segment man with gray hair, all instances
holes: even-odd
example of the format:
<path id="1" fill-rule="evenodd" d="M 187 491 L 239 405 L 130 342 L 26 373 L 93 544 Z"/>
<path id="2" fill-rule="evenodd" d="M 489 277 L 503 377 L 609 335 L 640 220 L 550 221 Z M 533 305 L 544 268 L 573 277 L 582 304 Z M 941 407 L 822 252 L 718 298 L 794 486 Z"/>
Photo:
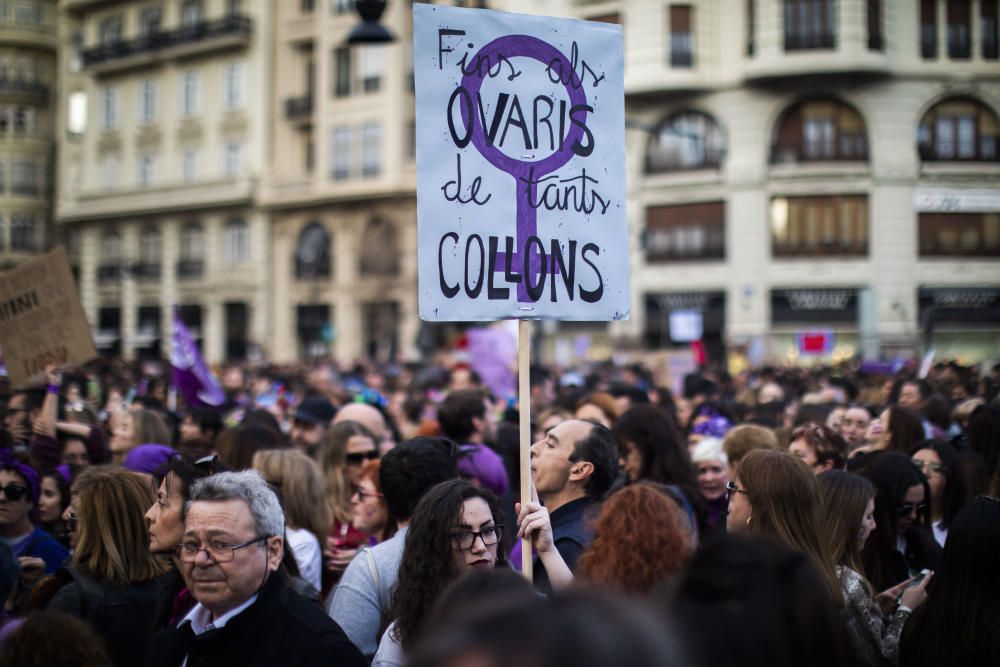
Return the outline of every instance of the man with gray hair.
<path id="1" fill-rule="evenodd" d="M 284 514 L 276 495 L 257 471 L 219 473 L 195 482 L 185 509 L 185 531 L 177 552 L 180 571 L 196 604 L 176 628 L 169 628 L 153 637 L 147 651 L 145 665 L 167 667 L 233 664 L 244 666 L 280 664 L 284 667 L 323 665 L 365 665 L 364 659 L 339 626 L 317 606 L 304 599 L 287 586 L 284 574 L 279 569 L 284 553 Z"/>

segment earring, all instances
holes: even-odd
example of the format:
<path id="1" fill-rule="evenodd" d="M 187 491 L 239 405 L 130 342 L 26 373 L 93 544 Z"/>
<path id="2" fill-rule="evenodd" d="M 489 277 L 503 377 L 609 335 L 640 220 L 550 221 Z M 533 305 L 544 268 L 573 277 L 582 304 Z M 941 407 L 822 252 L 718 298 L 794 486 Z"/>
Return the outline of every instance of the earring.
<path id="1" fill-rule="evenodd" d="M 746 521 L 746 525 L 749 526 L 750 526 L 752 515 L 749 515 Z"/>

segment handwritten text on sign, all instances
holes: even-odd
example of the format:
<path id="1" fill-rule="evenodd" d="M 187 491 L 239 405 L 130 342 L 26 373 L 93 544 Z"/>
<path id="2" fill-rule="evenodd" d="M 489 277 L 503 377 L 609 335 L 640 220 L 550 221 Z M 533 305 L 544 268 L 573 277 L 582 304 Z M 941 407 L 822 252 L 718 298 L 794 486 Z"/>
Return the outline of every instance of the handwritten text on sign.
<path id="1" fill-rule="evenodd" d="M 628 237 L 625 205 L 623 71 L 622 36 L 619 26 L 570 20 L 414 4 L 414 51 L 417 117 L 417 157 L 420 315 L 425 320 L 442 321 L 514 318 L 585 320 L 625 319 L 629 309 Z"/>

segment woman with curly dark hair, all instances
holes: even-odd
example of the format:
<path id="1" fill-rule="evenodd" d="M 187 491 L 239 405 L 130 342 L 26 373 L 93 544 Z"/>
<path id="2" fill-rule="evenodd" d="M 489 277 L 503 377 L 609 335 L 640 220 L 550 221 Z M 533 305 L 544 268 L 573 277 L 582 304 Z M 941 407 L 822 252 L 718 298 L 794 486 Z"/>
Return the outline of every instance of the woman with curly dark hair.
<path id="1" fill-rule="evenodd" d="M 450 480 L 439 484 L 425 494 L 416 507 L 407 532 L 392 609 L 393 621 L 383 635 L 373 662 L 374 667 L 385 667 L 404 664 L 406 655 L 419 639 L 430 611 L 443 590 L 462 574 L 476 568 L 506 567 L 510 540 L 499 520 L 504 516 L 499 501 L 489 490 L 474 486 L 465 480 Z M 558 554 L 552 543 L 551 530 L 545 509 L 533 501 L 520 512 L 521 533 L 530 538 L 543 559 Z M 547 569 L 553 573 L 557 569 L 554 563 L 545 562 Z"/>
<path id="2" fill-rule="evenodd" d="M 652 483 L 641 483 L 619 490 L 605 502 L 597 518 L 594 529 L 594 539 L 580 558 L 578 575 L 581 580 L 632 595 L 647 595 L 657 585 L 681 570 L 694 551 L 690 525 L 676 501 Z"/>

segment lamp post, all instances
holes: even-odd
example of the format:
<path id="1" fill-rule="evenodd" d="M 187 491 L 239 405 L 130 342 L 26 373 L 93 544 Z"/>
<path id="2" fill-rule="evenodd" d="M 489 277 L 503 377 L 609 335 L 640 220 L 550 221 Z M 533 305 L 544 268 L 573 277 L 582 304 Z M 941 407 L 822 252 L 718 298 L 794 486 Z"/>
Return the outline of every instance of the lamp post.
<path id="1" fill-rule="evenodd" d="M 373 44 L 388 43 L 396 39 L 379 21 L 387 5 L 387 0 L 355 0 L 355 9 L 363 21 L 352 29 L 347 39 L 348 45 Z"/>

